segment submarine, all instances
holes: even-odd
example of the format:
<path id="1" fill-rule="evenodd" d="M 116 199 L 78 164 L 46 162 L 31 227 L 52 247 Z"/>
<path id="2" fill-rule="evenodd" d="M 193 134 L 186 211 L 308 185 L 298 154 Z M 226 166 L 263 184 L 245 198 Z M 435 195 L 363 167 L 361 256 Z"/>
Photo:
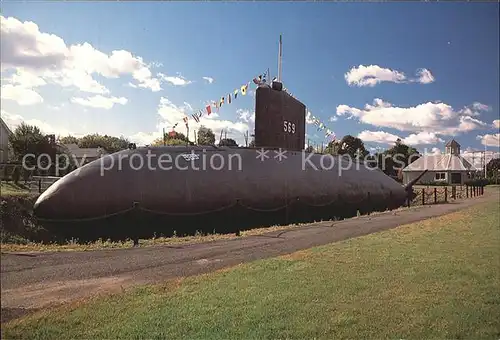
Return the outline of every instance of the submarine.
<path id="1" fill-rule="evenodd" d="M 179 146 L 132 147 L 97 159 L 75 170 L 61 178 L 40 195 L 34 205 L 34 214 L 42 226 L 62 238 L 78 238 L 82 240 L 94 240 L 99 238 L 120 239 L 136 239 L 154 236 L 189 235 L 197 232 L 208 233 L 225 233 L 257 227 L 354 217 L 358 212 L 362 214 L 398 208 L 412 198 L 412 187 L 425 172 L 405 187 L 376 168 L 371 168 L 363 162 L 354 162 L 344 157 L 305 152 L 305 105 L 281 89 L 281 83 L 257 86 L 255 100 L 255 147 Z"/>

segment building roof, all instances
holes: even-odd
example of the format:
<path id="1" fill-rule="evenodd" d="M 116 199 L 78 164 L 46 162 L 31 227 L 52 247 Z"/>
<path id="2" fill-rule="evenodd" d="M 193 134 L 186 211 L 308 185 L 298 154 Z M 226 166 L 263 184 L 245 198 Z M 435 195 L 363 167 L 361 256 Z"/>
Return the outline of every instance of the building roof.
<path id="1" fill-rule="evenodd" d="M 13 133 L 12 132 L 8 126 L 0 116 L 0 123 L 2 127 L 3 125 L 3 128 L 7 131 L 9 135 Z"/>
<path id="2" fill-rule="evenodd" d="M 79 145 L 71 143 L 73 144 L 62 144 L 61 146 L 65 148 L 72 154 L 76 157 L 79 158 L 99 158 L 101 155 L 107 153 L 101 148 L 81 148 L 77 146 Z"/>
<path id="3" fill-rule="evenodd" d="M 475 169 L 472 166 L 467 160 L 462 157 L 458 155 L 448 154 L 443 154 L 441 155 L 425 155 L 421 157 L 407 166 L 402 171 L 406 172 L 411 171 L 422 171 L 426 170 L 433 171 L 471 171 Z"/>
<path id="4" fill-rule="evenodd" d="M 458 147 L 456 146 L 460 147 L 460 144 L 453 139 L 449 141 L 448 141 L 445 146 L 448 147 Z"/>

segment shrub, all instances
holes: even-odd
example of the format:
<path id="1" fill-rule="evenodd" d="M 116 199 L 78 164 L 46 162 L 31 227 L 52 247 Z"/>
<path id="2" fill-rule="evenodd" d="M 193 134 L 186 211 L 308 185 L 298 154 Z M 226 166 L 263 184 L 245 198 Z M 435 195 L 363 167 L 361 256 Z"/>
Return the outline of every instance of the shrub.
<path id="1" fill-rule="evenodd" d="M 50 238 L 48 232 L 38 224 L 32 212 L 32 207 L 38 196 L 34 195 L 18 196 L 2 195 L 0 202 L 0 218 L 2 222 L 0 226 L 0 237 L 2 242 L 14 242 L 19 243 L 23 240 L 34 240 L 38 241 L 45 240 Z"/>
<path id="2" fill-rule="evenodd" d="M 470 186 L 483 187 L 489 184 L 491 184 L 489 179 L 483 178 L 477 178 L 479 179 L 474 179 L 468 180 L 463 184 Z"/>

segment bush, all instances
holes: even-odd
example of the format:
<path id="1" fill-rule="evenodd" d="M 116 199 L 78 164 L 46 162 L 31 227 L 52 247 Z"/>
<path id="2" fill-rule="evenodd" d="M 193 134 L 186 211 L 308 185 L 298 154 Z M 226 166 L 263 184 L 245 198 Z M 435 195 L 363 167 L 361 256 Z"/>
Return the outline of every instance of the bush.
<path id="1" fill-rule="evenodd" d="M 421 185 L 434 186 L 448 186 L 449 184 L 445 182 L 441 181 L 432 181 L 428 182 L 422 182 Z"/>
<path id="2" fill-rule="evenodd" d="M 467 180 L 464 184 L 468 186 L 484 187 L 485 186 L 493 183 L 490 183 L 490 179 L 482 178 L 478 178 L 480 179 L 475 179 Z"/>
<path id="3" fill-rule="evenodd" d="M 33 214 L 33 205 L 36 200 L 37 196 L 33 195 L 18 196 L 2 195 L 0 202 L 0 218 L 2 222 L 0 226 L 0 237 L 2 242 L 10 242 L 21 243 L 25 240 L 40 241 L 49 239 L 50 237 L 47 231 L 38 224 Z"/>

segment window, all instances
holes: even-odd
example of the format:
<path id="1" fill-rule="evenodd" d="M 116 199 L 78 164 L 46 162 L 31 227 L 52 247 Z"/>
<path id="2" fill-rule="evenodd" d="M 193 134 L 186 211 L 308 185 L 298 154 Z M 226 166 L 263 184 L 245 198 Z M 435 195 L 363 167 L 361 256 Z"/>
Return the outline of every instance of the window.
<path id="1" fill-rule="evenodd" d="M 435 180 L 445 180 L 446 178 L 446 173 L 442 172 L 438 173 L 436 173 L 435 176 Z"/>

